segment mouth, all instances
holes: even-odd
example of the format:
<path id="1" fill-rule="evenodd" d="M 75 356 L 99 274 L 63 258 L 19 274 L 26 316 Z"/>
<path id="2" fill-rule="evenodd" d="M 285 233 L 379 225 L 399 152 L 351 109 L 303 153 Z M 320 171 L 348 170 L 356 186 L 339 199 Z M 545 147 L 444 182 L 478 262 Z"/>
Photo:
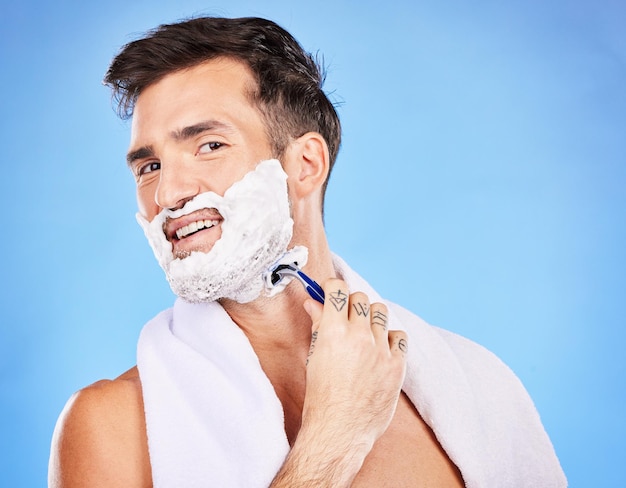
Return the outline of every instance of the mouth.
<path id="1" fill-rule="evenodd" d="M 222 217 L 216 209 L 203 209 L 175 219 L 167 219 L 163 226 L 163 231 L 168 241 L 176 243 L 189 239 L 193 236 L 219 227 L 223 220 Z"/>
<path id="2" fill-rule="evenodd" d="M 202 220 L 194 221 L 182 227 L 177 229 L 175 232 L 176 239 L 181 240 L 187 237 L 195 234 L 205 229 L 208 229 L 218 225 L 220 222 L 220 220 L 212 220 L 204 219 Z"/>

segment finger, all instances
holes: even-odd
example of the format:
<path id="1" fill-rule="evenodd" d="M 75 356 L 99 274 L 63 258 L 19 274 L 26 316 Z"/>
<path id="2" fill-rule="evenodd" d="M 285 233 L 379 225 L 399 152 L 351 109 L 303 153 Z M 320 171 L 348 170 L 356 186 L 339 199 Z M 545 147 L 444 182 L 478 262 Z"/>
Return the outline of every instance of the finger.
<path id="1" fill-rule="evenodd" d="M 326 281 L 324 286 L 325 296 L 324 310 L 329 310 L 335 313 L 339 313 L 346 317 L 348 313 L 348 300 L 349 302 L 348 288 L 346 284 L 343 280 L 333 278 Z"/>
<path id="2" fill-rule="evenodd" d="M 304 309 L 310 317 L 312 322 L 312 331 L 318 330 L 321 319 L 323 311 L 323 307 L 320 303 L 315 300 L 309 298 L 304 301 L 303 305 Z"/>
<path id="3" fill-rule="evenodd" d="M 389 347 L 388 336 L 388 310 L 385 304 L 377 302 L 370 305 L 370 322 L 372 330 L 372 333 L 377 343 L 385 347 Z"/>
<path id="4" fill-rule="evenodd" d="M 369 299 L 365 293 L 357 292 L 350 295 L 348 317 L 350 322 L 359 323 L 366 325 L 370 325 L 370 308 Z"/>
<path id="5" fill-rule="evenodd" d="M 394 331 L 389 331 L 388 336 L 389 336 L 388 341 L 391 354 L 396 354 L 400 355 L 405 356 L 408 351 L 408 339 L 407 335 L 404 331 L 396 330 L 392 330 Z"/>

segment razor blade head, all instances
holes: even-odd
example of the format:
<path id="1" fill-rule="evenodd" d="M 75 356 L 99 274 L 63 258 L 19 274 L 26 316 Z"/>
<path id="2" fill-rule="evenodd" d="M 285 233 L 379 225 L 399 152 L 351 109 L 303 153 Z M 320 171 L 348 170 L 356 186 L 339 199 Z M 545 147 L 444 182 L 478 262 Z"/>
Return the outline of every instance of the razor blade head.
<path id="1" fill-rule="evenodd" d="M 280 264 L 271 272 L 270 279 L 272 285 L 275 286 L 282 281 L 285 276 L 297 276 L 298 265 L 296 261 L 292 264 Z"/>

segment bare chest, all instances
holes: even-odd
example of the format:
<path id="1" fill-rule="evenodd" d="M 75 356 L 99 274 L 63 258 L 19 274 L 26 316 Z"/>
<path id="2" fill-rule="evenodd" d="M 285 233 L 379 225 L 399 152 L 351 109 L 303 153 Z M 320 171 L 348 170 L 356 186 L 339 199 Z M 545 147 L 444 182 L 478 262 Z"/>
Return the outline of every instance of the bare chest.
<path id="1" fill-rule="evenodd" d="M 402 393 L 396 413 L 388 430 L 378 439 L 352 484 L 353 488 L 365 487 L 390 488 L 440 487 L 451 488 L 464 486 L 460 472 L 441 447 L 431 430 L 422 419 L 406 396 Z M 286 428 L 295 437 L 300 421 L 298 413 L 293 411 L 291 416 L 286 410 Z"/>
<path id="2" fill-rule="evenodd" d="M 459 471 L 441 447 L 431 430 L 421 418 L 407 397 L 402 393 L 393 422 L 383 436 L 377 441 L 353 483 L 352 487 L 368 487 L 375 486 L 379 488 L 390 487 L 398 488 L 433 487 L 463 487 L 464 485 Z"/>

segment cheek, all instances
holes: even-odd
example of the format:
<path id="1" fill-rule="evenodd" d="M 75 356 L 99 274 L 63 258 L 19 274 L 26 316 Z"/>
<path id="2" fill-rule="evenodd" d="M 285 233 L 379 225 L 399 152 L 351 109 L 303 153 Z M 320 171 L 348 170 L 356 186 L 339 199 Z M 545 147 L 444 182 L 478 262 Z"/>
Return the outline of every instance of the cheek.
<path id="1" fill-rule="evenodd" d="M 155 198 L 155 189 L 148 186 L 138 187 L 136 192 L 137 198 L 138 210 L 141 215 L 149 221 L 151 222 L 156 215 L 160 212 L 160 208 L 156 205 Z"/>

